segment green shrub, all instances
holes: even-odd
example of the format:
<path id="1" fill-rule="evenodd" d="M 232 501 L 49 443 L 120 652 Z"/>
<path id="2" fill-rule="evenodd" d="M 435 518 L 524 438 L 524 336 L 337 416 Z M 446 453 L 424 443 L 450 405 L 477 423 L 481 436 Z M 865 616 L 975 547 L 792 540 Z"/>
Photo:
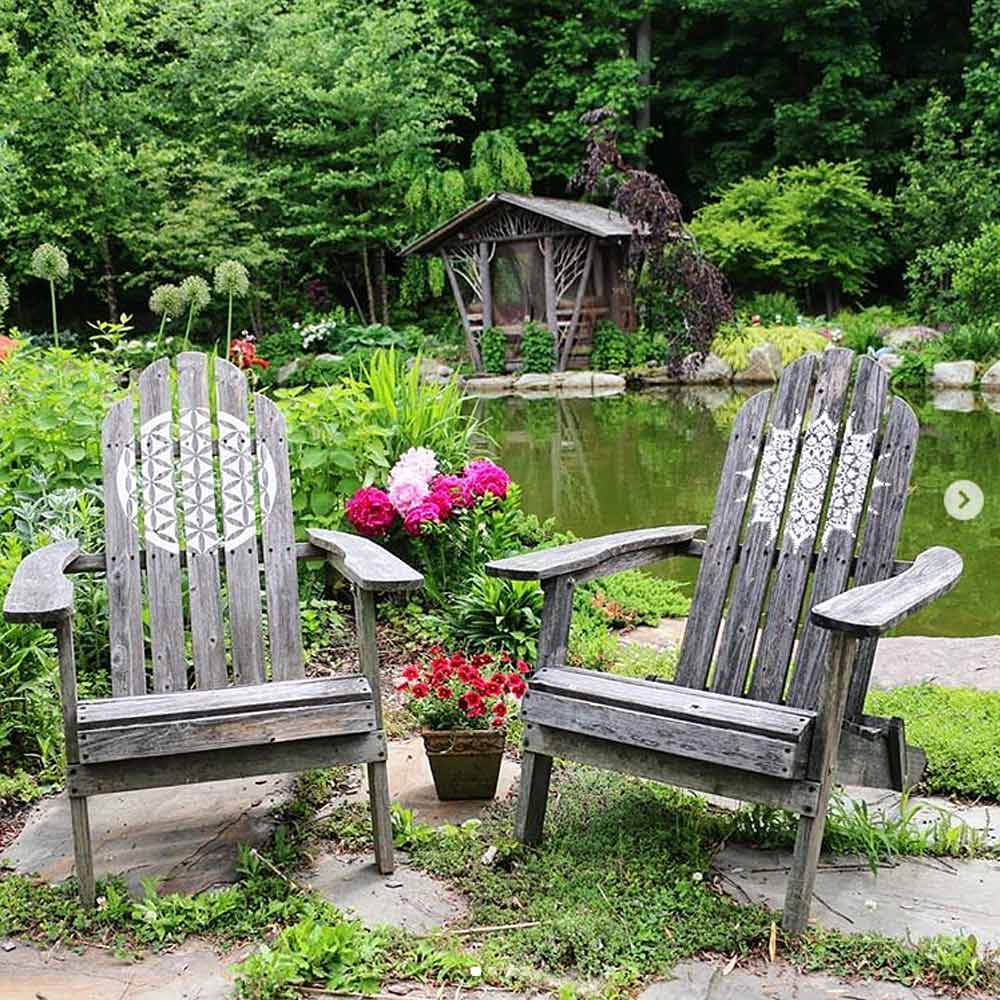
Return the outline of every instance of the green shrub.
<path id="1" fill-rule="evenodd" d="M 909 308 L 924 321 L 934 324 L 954 321 L 959 309 L 957 295 L 953 287 L 953 275 L 964 245 L 956 241 L 944 244 L 918 250 L 906 267 L 905 276 Z"/>
<path id="2" fill-rule="evenodd" d="M 606 320 L 602 320 L 595 324 L 590 363 L 592 369 L 598 371 L 622 371 L 628 367 L 630 360 L 627 335 L 615 324 Z"/>
<path id="3" fill-rule="evenodd" d="M 522 362 L 521 371 L 528 373 L 547 373 L 554 370 L 556 363 L 554 338 L 552 332 L 545 326 L 536 322 L 530 321 L 524 324 L 520 346 L 520 350 Z"/>
<path id="4" fill-rule="evenodd" d="M 485 371 L 494 374 L 506 374 L 506 334 L 502 329 L 494 326 L 487 329 L 482 336 L 481 345 L 481 356 Z"/>
<path id="5" fill-rule="evenodd" d="M 734 371 L 739 371 L 747 367 L 751 350 L 755 347 L 769 342 L 775 344 L 780 350 L 783 363 L 787 365 L 804 354 L 815 351 L 823 351 L 828 345 L 829 341 L 814 330 L 799 326 L 782 327 L 742 326 L 733 325 L 722 328 L 713 342 L 710 350 L 731 365 Z"/>
<path id="6" fill-rule="evenodd" d="M 931 374 L 934 365 L 939 359 L 939 355 L 931 350 L 925 349 L 921 351 L 904 350 L 900 363 L 892 370 L 890 378 L 893 387 L 923 387 L 927 382 Z"/>
<path id="7" fill-rule="evenodd" d="M 536 656 L 543 598 L 539 585 L 533 581 L 506 580 L 488 576 L 480 572 L 473 576 L 465 590 L 454 598 L 450 613 L 454 634 L 462 640 L 464 649 L 470 652 L 508 652 L 513 656 L 533 662 Z"/>
<path id="8" fill-rule="evenodd" d="M 690 598 L 683 593 L 682 585 L 673 580 L 653 576 L 638 570 L 630 570 L 588 583 L 577 590 L 577 604 L 586 612 L 594 612 L 611 627 L 619 628 L 642 624 L 657 625 L 664 617 L 685 617 L 690 609 Z"/>
<path id="9" fill-rule="evenodd" d="M 792 326 L 796 324 L 799 314 L 799 308 L 794 298 L 786 293 L 782 292 L 767 292 L 755 294 L 742 305 L 739 311 L 740 316 L 748 319 L 754 316 L 758 316 L 761 322 L 768 325 L 781 326 Z"/>
<path id="10" fill-rule="evenodd" d="M 867 353 L 869 349 L 876 350 L 883 346 L 883 332 L 893 328 L 912 324 L 913 320 L 909 315 L 889 306 L 876 306 L 866 308 L 858 312 L 842 310 L 831 318 L 830 325 L 842 331 L 841 345 L 861 354 Z"/>
<path id="11" fill-rule="evenodd" d="M 1000 321 L 980 321 L 959 326 L 945 334 L 942 339 L 934 344 L 932 353 L 938 355 L 941 360 L 971 360 L 981 363 L 1000 357 Z"/>
<path id="12" fill-rule="evenodd" d="M 116 371 L 108 364 L 64 350 L 21 348 L 0 364 L 0 406 L 4 415 L 0 425 L 0 529 L 8 527 L 15 490 L 39 497 L 42 488 L 32 474 L 42 473 L 46 490 L 80 486 L 99 482 L 101 474 L 101 425 L 105 411 L 118 395 Z"/>
<path id="13" fill-rule="evenodd" d="M 984 227 L 977 238 L 963 247 L 958 253 L 952 279 L 952 287 L 957 303 L 958 318 L 968 321 L 1000 319 L 1000 223 Z"/>

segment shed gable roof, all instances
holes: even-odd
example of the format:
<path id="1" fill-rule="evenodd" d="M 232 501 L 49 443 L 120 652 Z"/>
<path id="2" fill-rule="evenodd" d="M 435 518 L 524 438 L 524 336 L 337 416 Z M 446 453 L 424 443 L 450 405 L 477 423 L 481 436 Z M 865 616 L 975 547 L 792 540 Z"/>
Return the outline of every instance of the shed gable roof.
<path id="1" fill-rule="evenodd" d="M 530 212 L 599 238 L 627 237 L 633 233 L 633 227 L 626 217 L 605 207 L 571 200 L 498 192 L 485 197 L 409 244 L 400 252 L 403 256 L 432 250 L 447 240 L 461 233 L 462 229 L 495 209 L 501 204 L 507 204 Z"/>

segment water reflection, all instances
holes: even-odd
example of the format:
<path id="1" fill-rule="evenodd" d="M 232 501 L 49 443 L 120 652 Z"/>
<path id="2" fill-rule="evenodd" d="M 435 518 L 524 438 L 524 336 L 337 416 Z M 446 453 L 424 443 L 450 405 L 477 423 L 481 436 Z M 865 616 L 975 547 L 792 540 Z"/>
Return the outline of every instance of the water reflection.
<path id="1" fill-rule="evenodd" d="M 526 508 L 584 537 L 636 527 L 675 523 L 708 523 L 732 421 L 747 396 L 726 387 L 700 386 L 595 399 L 509 398 L 476 401 L 476 406 L 498 446 L 499 458 L 523 488 Z M 908 622 L 901 632 L 950 636 L 1000 633 L 1000 464 L 997 460 L 1000 431 L 1000 399 L 971 396 L 972 413 L 963 390 L 950 390 L 933 398 L 911 398 L 920 421 L 921 433 L 899 554 L 906 559 L 932 544 L 950 545 L 962 554 L 967 569 L 956 591 Z M 973 521 L 961 522 L 948 517 L 943 505 L 944 490 L 957 478 L 977 481 L 986 495 L 983 513 Z M 680 558 L 665 565 L 662 572 L 693 583 L 698 563 Z"/>

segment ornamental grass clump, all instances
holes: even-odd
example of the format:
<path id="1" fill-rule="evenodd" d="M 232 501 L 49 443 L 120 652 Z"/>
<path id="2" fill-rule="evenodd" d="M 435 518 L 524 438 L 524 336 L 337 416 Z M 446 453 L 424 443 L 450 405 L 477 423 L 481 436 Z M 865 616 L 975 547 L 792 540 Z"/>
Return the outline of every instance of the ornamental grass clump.
<path id="1" fill-rule="evenodd" d="M 69 270 L 68 257 L 59 247 L 49 243 L 43 243 L 34 250 L 31 259 L 31 273 L 36 277 L 49 282 L 50 290 L 54 345 L 58 347 L 60 343 L 58 326 L 55 287 L 55 282 L 63 280 L 68 276 Z"/>
<path id="2" fill-rule="evenodd" d="M 191 328 L 194 316 L 208 305 L 211 299 L 211 292 L 207 281 L 202 277 L 195 275 L 190 275 L 181 282 L 180 289 L 183 299 L 184 306 L 188 311 L 188 316 L 185 334 L 185 344 L 189 343 Z"/>
<path id="3" fill-rule="evenodd" d="M 158 357 L 160 350 L 166 321 L 179 318 L 183 314 L 185 307 L 185 297 L 181 288 L 173 284 L 163 284 L 154 288 L 150 296 L 149 305 L 150 311 L 161 317 L 155 351 Z"/>
<path id="4" fill-rule="evenodd" d="M 246 267 L 241 263 L 231 258 L 218 264 L 214 273 L 214 285 L 216 293 L 228 297 L 228 305 L 226 347 L 225 357 L 229 358 L 231 350 L 231 343 L 233 304 L 234 297 L 245 297 L 249 290 L 249 276 Z"/>
<path id="5" fill-rule="evenodd" d="M 527 688 L 524 677 L 531 669 L 525 660 L 514 661 L 507 653 L 495 658 L 486 652 L 468 658 L 461 651 L 447 656 L 439 648 L 433 647 L 430 662 L 416 661 L 405 667 L 396 690 L 405 694 L 407 707 L 424 728 L 438 731 L 500 729 L 505 725 L 509 707 L 523 697 Z"/>

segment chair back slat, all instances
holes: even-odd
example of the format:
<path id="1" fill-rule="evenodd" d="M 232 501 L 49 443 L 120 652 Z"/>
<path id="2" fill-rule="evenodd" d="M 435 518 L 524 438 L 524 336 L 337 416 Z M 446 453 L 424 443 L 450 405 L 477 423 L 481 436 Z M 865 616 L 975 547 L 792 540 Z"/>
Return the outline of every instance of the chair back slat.
<path id="1" fill-rule="evenodd" d="M 767 391 L 756 394 L 744 405 L 735 419 L 727 450 L 688 621 L 679 657 L 676 678 L 677 683 L 689 687 L 704 688 L 711 666 L 731 574 L 739 552 L 740 535 L 765 428 L 765 424 L 772 393 Z"/>
<path id="2" fill-rule="evenodd" d="M 804 432 L 782 536 L 782 541 L 767 603 L 767 613 L 751 678 L 749 697 L 762 701 L 778 701 L 782 697 L 809 574 L 814 547 L 834 466 L 834 459 L 841 432 L 842 418 L 849 392 L 854 353 L 846 349 L 829 349 L 821 356 L 817 381 L 813 394 L 808 425 Z"/>
<path id="3" fill-rule="evenodd" d="M 219 466 L 233 673 L 236 684 L 262 683 L 265 677 L 259 566 L 256 537 L 257 509 L 252 441 L 250 429 L 246 379 L 242 372 L 228 361 L 217 359 L 215 365 L 219 434 Z"/>
<path id="4" fill-rule="evenodd" d="M 185 690 L 190 682 L 200 690 L 267 680 L 261 588 L 266 587 L 272 679 L 289 680 L 304 677 L 286 428 L 282 414 L 266 396 L 254 396 L 252 416 L 245 374 L 228 362 L 214 359 L 214 393 L 210 358 L 187 351 L 177 357 L 176 380 L 166 359 L 152 363 L 138 378 L 138 419 L 131 394 L 113 407 L 105 419 L 102 437 L 113 695 L 125 696 Z M 144 647 L 142 555 L 145 563 L 150 649 Z"/>
<path id="5" fill-rule="evenodd" d="M 180 485 L 184 525 L 193 658 L 197 687 L 203 690 L 228 686 L 219 565 L 220 540 L 216 501 L 212 422 L 210 413 L 206 356 L 200 353 L 186 352 L 177 356 L 178 433 L 180 445 Z"/>
<path id="6" fill-rule="evenodd" d="M 112 691 L 115 697 L 139 695 L 146 691 L 141 579 L 138 528 L 138 509 L 133 398 L 129 395 L 114 405 L 106 416 L 102 430 L 102 459 L 104 488 L 106 572 L 109 604 L 110 656 Z"/>
<path id="7" fill-rule="evenodd" d="M 852 563 L 869 489 L 870 474 L 879 442 L 878 436 L 888 394 L 888 377 L 883 368 L 869 358 L 862 358 L 859 362 L 852 401 L 845 428 L 814 574 L 810 603 L 814 605 L 843 591 L 849 584 Z M 788 703 L 796 707 L 815 708 L 830 649 L 829 632 L 806 621 L 799 640 L 795 670 L 788 693 Z M 896 429 L 888 424 L 884 441 L 892 441 Z"/>
<path id="8" fill-rule="evenodd" d="M 143 530 L 146 552 L 146 567 L 154 688 L 158 694 L 187 689 L 184 619 L 182 601 L 176 497 L 172 397 L 169 361 L 162 359 L 148 366 L 139 378 L 140 448 L 142 464 Z"/>
<path id="9" fill-rule="evenodd" d="M 276 680 L 293 680 L 304 676 L 301 624 L 297 606 L 297 567 L 285 418 L 273 401 L 257 393 L 254 398 L 262 529 L 262 545 L 265 576 L 272 677 Z"/>
<path id="10" fill-rule="evenodd" d="M 909 483 L 919 435 L 919 424 L 910 406 L 898 396 L 893 400 L 873 482 L 868 519 L 862 539 L 854 583 L 861 585 L 888 578 L 891 574 L 909 491 Z M 862 714 L 878 639 L 870 638 L 859 641 L 846 710 L 849 719 Z"/>
<path id="11" fill-rule="evenodd" d="M 817 359 L 815 355 L 806 355 L 787 368 L 779 384 L 770 419 L 770 427 L 761 457 L 752 497 L 749 521 L 736 570 L 729 615 L 726 620 L 712 684 L 713 692 L 735 695 L 742 694 L 756 639 L 773 558 L 786 505 L 795 462 L 801 442 L 801 432 L 813 382 Z"/>

